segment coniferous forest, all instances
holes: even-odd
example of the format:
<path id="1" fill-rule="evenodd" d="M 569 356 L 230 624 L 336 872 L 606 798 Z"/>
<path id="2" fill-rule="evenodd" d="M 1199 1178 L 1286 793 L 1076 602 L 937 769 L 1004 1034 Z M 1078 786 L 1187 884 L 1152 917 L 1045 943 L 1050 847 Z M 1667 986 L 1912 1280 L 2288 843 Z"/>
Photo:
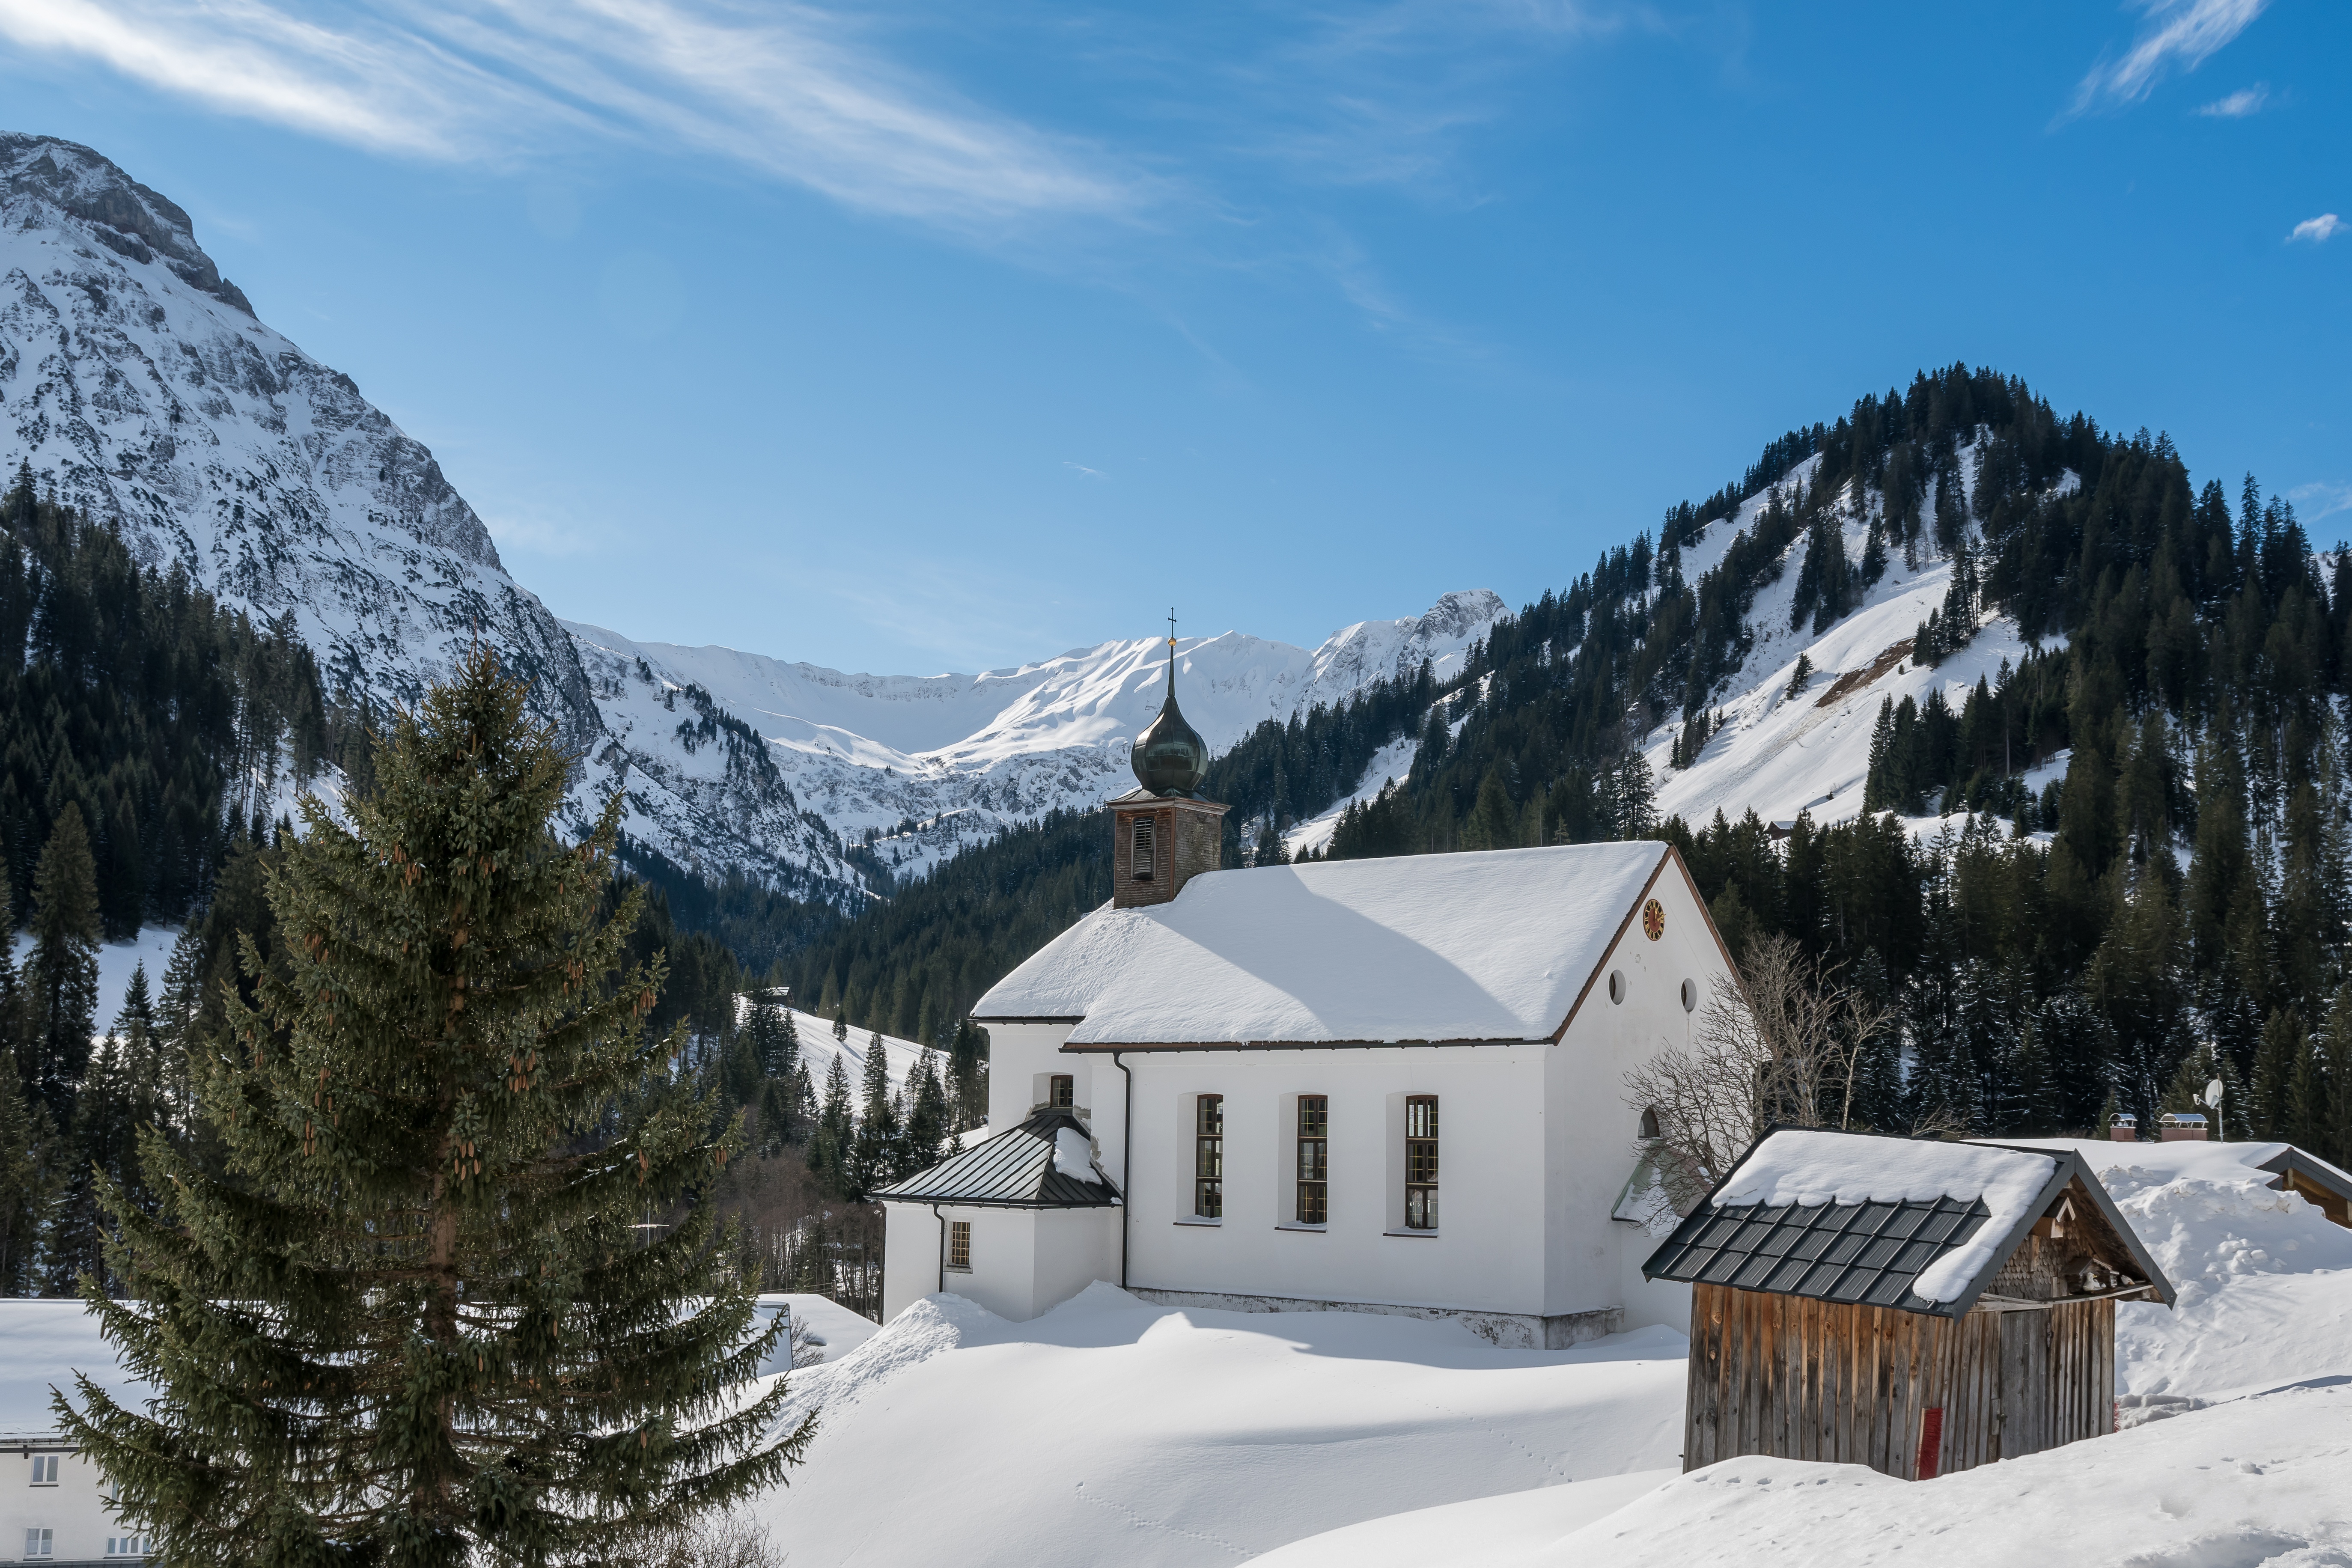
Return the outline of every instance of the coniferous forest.
<path id="1" fill-rule="evenodd" d="M 2196 479 L 2167 439 L 2059 416 L 2018 380 L 1954 365 L 1772 441 L 1743 474 L 1497 625 L 1447 682 L 1423 668 L 1253 733 L 1213 761 L 1206 793 L 1226 803 L 1229 865 L 1277 858 L 1280 830 L 1347 797 L 1385 747 L 1409 742 L 1397 778 L 1341 816 L 1327 853 L 1339 858 L 1662 836 L 1680 847 L 1729 942 L 1784 934 L 1899 1019 L 1858 1064 L 1854 1106 L 1868 1126 L 2020 1134 L 2094 1129 L 2114 1112 L 2179 1109 L 2218 1077 L 2230 1135 L 2285 1137 L 2339 1162 L 2352 1157 L 2352 562 L 2315 551 L 2291 507 L 2254 483 Z M 0 611 L 12 629 L 0 780 L 8 917 L 29 940 L 20 962 L 0 956 L 0 1039 L 17 1068 L 0 1088 L 0 1290 L 55 1291 L 103 1265 L 100 1178 L 152 1200 L 135 1133 L 151 1123 L 204 1159 L 184 1050 L 259 994 L 235 941 L 249 932 L 265 968 L 289 963 L 266 890 L 292 831 L 282 806 L 331 763 L 358 793 L 373 788 L 374 715 L 334 708 L 289 628 L 259 627 L 177 577 L 133 563 L 115 534 L 37 498 L 23 479 L 1 500 Z M 712 1116 L 749 1115 L 751 1149 L 719 1179 L 721 1205 L 750 1224 L 766 1282 L 872 1304 L 880 1229 L 864 1193 L 935 1160 L 950 1132 L 982 1120 L 986 1037 L 966 1016 L 989 985 L 1110 893 L 1107 819 L 1059 813 L 966 852 L 849 919 L 662 865 L 625 942 L 631 963 L 667 955 L 650 1027 L 685 1026 L 684 1070 L 710 1085 Z M 1929 664 L 1965 646 L 1988 616 L 2013 616 L 2037 649 L 1963 699 L 1881 707 L 1861 818 L 1844 823 L 1659 820 L 1641 742 L 1668 728 L 1675 766 L 1704 755 L 1720 702 L 1741 675 L 1759 591 L 1794 572 L 1793 617 L 1827 626 L 1896 558 L 1953 561 L 1952 593 L 1906 649 Z M 774 986 L 845 1043 L 885 1032 L 937 1047 L 911 1082 L 813 1069 Z M 165 973 L 139 976 L 116 1019 L 95 1018 L 97 943 L 156 921 L 185 922 Z M 1748 529 L 1693 579 L 1683 560 L 1701 531 L 1770 491 Z M 1864 548 L 1849 560 L 1832 510 L 1874 495 Z M 2022 775 L 2065 752 L 2065 783 L 2029 791 Z"/>
<path id="2" fill-rule="evenodd" d="M 23 472 L 0 498 L 0 937 L 29 939 L 0 943 L 0 1294 L 68 1294 L 84 1271 L 123 1289 L 104 1258 L 100 1187 L 110 1180 L 152 1208 L 158 1194 L 142 1168 L 139 1129 L 153 1126 L 193 1158 L 211 1160 L 186 1069 L 187 1047 L 226 1028 L 229 996 L 255 1005 L 258 984 L 241 963 L 238 934 L 250 935 L 267 974 L 290 963 L 267 887 L 287 853 L 292 801 L 335 768 L 355 795 L 374 789 L 373 746 L 390 715 L 338 708 L 324 698 L 314 662 L 289 628 L 258 626 L 177 574 L 140 564 L 114 531 L 39 497 Z M 667 976 L 646 1021 L 656 1035 L 685 1026 L 690 1072 L 712 1084 L 715 1121 L 749 1109 L 759 1143 L 722 1176 L 722 1206 L 751 1223 L 770 1287 L 796 1284 L 860 1301 L 878 1287 L 878 1227 L 855 1198 L 883 1173 L 935 1147 L 949 1116 L 942 1061 L 923 1108 L 891 1106 L 882 1118 L 918 1133 L 907 1146 L 876 1137 L 812 1173 L 810 1142 L 848 1145 L 872 1116 L 853 1098 L 825 1110 L 772 1006 L 739 1020 L 736 998 L 764 978 L 737 956 L 804 940 L 806 909 L 787 899 L 657 868 L 623 942 L 630 965 L 666 956 Z M 116 1017 L 97 1016 L 99 946 L 157 923 L 184 927 L 163 973 L 135 973 Z M 637 878 L 615 875 L 604 900 L 611 914 Z M 673 919 L 672 895 L 686 899 L 693 931 Z M 845 1120 L 849 1131 L 827 1143 L 820 1135 Z"/>
<path id="3" fill-rule="evenodd" d="M 1228 804 L 1228 864 L 1279 855 L 1267 833 L 1342 799 L 1383 744 L 1418 736 L 1407 774 L 1340 819 L 1328 853 L 1339 858 L 1655 836 L 1680 847 L 1735 952 L 1749 937 L 1785 933 L 1899 1017 L 1858 1065 L 1857 1111 L 1871 1127 L 2021 1134 L 2091 1130 L 2118 1110 L 2152 1121 L 2220 1078 L 2228 1135 L 2287 1138 L 2340 1162 L 2352 1157 L 2352 969 L 2346 963 L 2352 844 L 2346 760 L 2352 722 L 2352 559 L 2316 552 L 2291 505 L 2242 480 L 2198 479 L 2167 437 L 2107 432 L 2082 413 L 2062 417 L 2020 380 L 1957 364 L 1857 402 L 1843 417 L 1776 438 L 1735 484 L 1668 510 L 1660 524 L 1497 626 L 1452 681 L 1381 682 L 1343 706 L 1264 726 L 1213 762 L 1205 793 Z M 1878 718 L 1863 817 L 1776 835 L 1759 819 L 1658 822 L 1642 740 L 1672 725 L 1677 763 L 1697 755 L 1753 637 L 1748 624 L 1759 589 L 1795 570 L 1795 616 L 1825 628 L 1896 558 L 1954 561 L 1951 593 L 1904 651 L 1931 664 L 1968 643 L 1988 616 L 2012 616 L 2038 650 L 1962 703 L 1888 706 Z M 949 862 L 926 885 L 812 942 L 793 966 L 801 994 L 834 997 L 852 1019 L 913 1033 L 957 1016 L 1045 937 L 1108 894 L 1108 831 L 1099 815 L 1047 821 Z M 1682 557 L 1697 534 L 1819 456 L 1810 478 L 1778 491 L 1737 542 L 1693 581 Z M 1832 512 L 1875 494 L 1863 553 L 1849 559 Z M 2030 793 L 2021 775 L 2069 752 L 2064 784 Z M 1940 830 L 1916 837 L 1887 812 L 1947 814 Z"/>

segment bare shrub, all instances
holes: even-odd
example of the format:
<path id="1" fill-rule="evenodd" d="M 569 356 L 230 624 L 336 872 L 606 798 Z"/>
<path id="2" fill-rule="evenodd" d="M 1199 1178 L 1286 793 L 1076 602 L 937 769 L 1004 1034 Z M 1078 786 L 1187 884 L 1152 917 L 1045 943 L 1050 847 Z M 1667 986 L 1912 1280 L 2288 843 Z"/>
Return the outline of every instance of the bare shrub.
<path id="1" fill-rule="evenodd" d="M 1787 936 L 1759 936 L 1746 944 L 1738 978 L 1718 974 L 1689 1048 L 1668 1048 L 1625 1076 L 1628 1103 L 1654 1116 L 1654 1136 L 1643 1139 L 1642 1151 L 1656 1166 L 1662 1197 L 1679 1214 L 1686 1211 L 1771 1124 L 1843 1128 L 1851 1125 L 1856 1062 L 1864 1047 L 1894 1022 L 1895 1013 L 1846 984 Z"/>
<path id="2" fill-rule="evenodd" d="M 641 1560 L 644 1568 L 784 1568 L 785 1554 L 776 1546 L 766 1527 L 738 1514 L 722 1512 L 709 1516 L 656 1542 Z"/>

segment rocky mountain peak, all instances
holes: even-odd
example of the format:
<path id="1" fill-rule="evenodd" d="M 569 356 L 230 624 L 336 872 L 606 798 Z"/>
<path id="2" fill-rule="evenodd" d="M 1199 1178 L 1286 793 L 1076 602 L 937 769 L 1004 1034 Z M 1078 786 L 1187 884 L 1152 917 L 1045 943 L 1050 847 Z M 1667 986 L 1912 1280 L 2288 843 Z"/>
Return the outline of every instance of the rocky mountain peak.
<path id="1" fill-rule="evenodd" d="M 173 273 L 195 289 L 251 316 L 254 312 L 244 293 L 225 278 L 195 241 L 191 220 L 183 208 L 135 180 L 96 151 L 64 140 L 0 132 L 0 202 L 12 208 L 21 200 L 43 202 L 85 225 L 95 240 L 119 254 L 145 265 L 160 255 Z M 21 226 L 26 216 L 11 212 L 11 221 Z"/>

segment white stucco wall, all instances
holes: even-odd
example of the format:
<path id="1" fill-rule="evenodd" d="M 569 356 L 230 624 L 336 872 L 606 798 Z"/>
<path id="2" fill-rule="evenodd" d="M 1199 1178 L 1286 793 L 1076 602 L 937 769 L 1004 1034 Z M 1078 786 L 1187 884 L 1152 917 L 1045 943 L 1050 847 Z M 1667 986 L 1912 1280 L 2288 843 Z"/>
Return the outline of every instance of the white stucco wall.
<path id="1" fill-rule="evenodd" d="M 1129 1279 L 1141 1287 L 1527 1313 L 1542 1311 L 1542 1173 L 1544 1045 L 1127 1054 L 1135 1076 Z M 1439 1229 L 1433 1234 L 1402 1231 L 1402 1100 L 1423 1093 L 1439 1098 Z M 1321 1229 L 1301 1229 L 1294 1218 L 1297 1096 L 1319 1093 L 1328 1099 L 1328 1223 Z M 1224 1215 L 1213 1226 L 1193 1217 L 1194 1106 L 1202 1093 L 1224 1096 Z"/>
<path id="2" fill-rule="evenodd" d="M 1599 973 L 1550 1059 L 1548 1089 L 1547 1161 L 1551 1198 L 1546 1229 L 1548 1313 L 1575 1312 L 1612 1305 L 1626 1308 L 1628 1327 L 1652 1321 L 1686 1327 L 1688 1291 L 1681 1287 L 1653 1286 L 1640 1278 L 1640 1265 L 1656 1243 L 1638 1227 L 1608 1217 L 1635 1162 L 1640 1109 L 1629 1103 L 1626 1075 L 1664 1050 L 1687 1048 L 1727 964 L 1705 912 L 1676 861 L 1668 860 L 1645 897 L 1657 899 L 1664 914 L 1664 932 L 1654 942 L 1643 930 L 1639 909 L 1604 957 Z M 1624 977 L 1622 1002 L 1611 1000 L 1611 973 Z M 1685 982 L 1694 988 L 1695 1009 L 1682 1005 Z"/>
<path id="3" fill-rule="evenodd" d="M 21 1443 L 0 1458 L 0 1560 L 63 1563 L 108 1561 L 136 1562 L 142 1554 L 121 1550 L 144 1542 L 110 1516 L 103 1496 L 101 1473 L 80 1454 L 35 1442 L 31 1453 L 58 1457 L 57 1485 L 32 1486 L 32 1459 Z M 50 1551 L 47 1559 L 25 1558 L 27 1528 L 51 1530 Z M 110 1543 L 119 1549 L 110 1555 Z"/>
<path id="4" fill-rule="evenodd" d="M 1062 1050 L 1073 1024 L 991 1024 L 990 1128 L 1011 1128 L 1044 1101 L 1049 1075 L 1067 1072 L 1102 1165 L 1128 1195 L 1127 1281 L 1139 1288 L 1559 1317 L 1620 1309 L 1626 1325 L 1687 1325 L 1687 1288 L 1650 1285 L 1639 1273 L 1656 1239 L 1609 1215 L 1634 1161 L 1639 1110 L 1626 1102 L 1625 1075 L 1663 1048 L 1686 1046 L 1727 963 L 1680 862 L 1668 858 L 1649 890 L 1666 916 L 1659 940 L 1647 938 L 1637 904 L 1559 1044 L 1119 1053 L 1132 1079 L 1133 1127 L 1126 1122 L 1128 1083 L 1111 1054 Z M 945 1210 L 973 1224 L 973 1268 L 945 1286 L 1014 1320 L 1034 1316 L 1097 1279 L 1119 1279 L 1119 1214 Z M 1435 1235 L 1402 1234 L 1402 1101 L 1412 1093 L 1440 1099 L 1440 1227 Z M 886 1317 L 939 1286 L 938 1226 L 928 1205 L 891 1205 Z M 1329 1222 L 1318 1230 L 1293 1220 L 1296 1097 L 1318 1093 L 1329 1098 Z M 1216 1225 L 1192 1223 L 1193 1103 L 1202 1092 L 1224 1096 L 1224 1214 Z M 1611 973 L 1624 975 L 1623 1000 L 1611 1000 Z M 1683 1005 L 1686 981 L 1697 1007 Z"/>

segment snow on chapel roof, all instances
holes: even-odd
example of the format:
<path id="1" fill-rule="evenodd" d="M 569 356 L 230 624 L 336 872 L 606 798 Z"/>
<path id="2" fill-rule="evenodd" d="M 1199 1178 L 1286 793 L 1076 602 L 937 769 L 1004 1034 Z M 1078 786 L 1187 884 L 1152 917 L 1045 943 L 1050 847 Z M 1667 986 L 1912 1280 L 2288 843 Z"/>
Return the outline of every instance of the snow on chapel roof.
<path id="1" fill-rule="evenodd" d="M 1664 843 L 1643 841 L 1323 863 L 1201 873 L 1167 904 L 1094 910 L 997 984 L 973 1009 L 976 1019 L 1083 1020 L 1068 1037 L 1069 1046 L 1537 1040 L 1558 1031 L 1668 854 Z"/>

